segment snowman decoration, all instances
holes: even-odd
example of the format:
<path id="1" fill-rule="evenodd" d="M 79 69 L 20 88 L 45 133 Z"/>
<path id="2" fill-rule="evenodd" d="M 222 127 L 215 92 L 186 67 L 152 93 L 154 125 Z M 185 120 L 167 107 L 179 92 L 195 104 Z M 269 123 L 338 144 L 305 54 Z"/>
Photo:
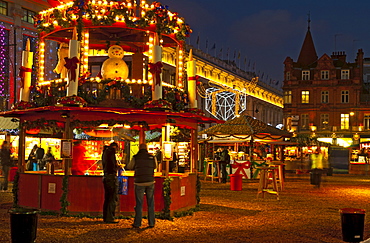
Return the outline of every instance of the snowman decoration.
<path id="1" fill-rule="evenodd" d="M 59 48 L 58 51 L 58 62 L 54 70 L 52 71 L 55 73 L 60 74 L 60 78 L 62 79 L 67 78 L 68 69 L 65 66 L 66 63 L 65 58 L 68 58 L 69 48 L 68 44 L 64 43 L 61 43 Z"/>
<path id="2" fill-rule="evenodd" d="M 118 45 L 112 45 L 108 50 L 108 56 L 109 58 L 103 62 L 101 71 L 101 75 L 103 79 L 114 79 L 118 78 L 125 79 L 128 77 L 128 67 L 124 60 L 123 59 L 124 55 L 124 51 L 122 47 Z"/>

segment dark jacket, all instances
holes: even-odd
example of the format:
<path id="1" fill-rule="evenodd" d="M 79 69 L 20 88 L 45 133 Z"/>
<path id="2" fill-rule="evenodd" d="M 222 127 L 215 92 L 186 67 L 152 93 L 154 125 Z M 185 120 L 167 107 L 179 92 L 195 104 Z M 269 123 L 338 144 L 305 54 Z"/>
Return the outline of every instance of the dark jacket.
<path id="1" fill-rule="evenodd" d="M 135 183 L 139 183 L 152 182 L 154 181 L 154 170 L 156 167 L 156 161 L 154 156 L 148 153 L 149 152 L 145 149 L 141 149 L 137 154 L 133 156 L 134 162 L 134 167 L 133 165 L 135 172 L 135 180 L 134 178 Z"/>
<path id="2" fill-rule="evenodd" d="M 0 159 L 1 165 L 6 166 L 10 166 L 12 165 L 11 156 L 10 157 L 11 153 L 10 150 L 5 148 L 1 148 L 3 149 L 0 149 Z"/>
<path id="3" fill-rule="evenodd" d="M 118 166 L 115 154 L 115 149 L 111 147 L 107 147 L 104 151 L 102 157 L 102 166 L 103 164 L 104 175 L 115 175 L 117 174 Z"/>

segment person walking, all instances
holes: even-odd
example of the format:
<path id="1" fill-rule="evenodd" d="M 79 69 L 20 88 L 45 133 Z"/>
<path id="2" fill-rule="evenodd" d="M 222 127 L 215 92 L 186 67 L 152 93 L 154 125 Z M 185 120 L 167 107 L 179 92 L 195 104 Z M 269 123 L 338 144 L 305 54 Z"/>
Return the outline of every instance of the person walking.
<path id="1" fill-rule="evenodd" d="M 3 191 L 7 191 L 8 189 L 8 180 L 10 167 L 12 166 L 11 156 L 11 152 L 9 148 L 8 143 L 7 141 L 4 141 L 1 148 L 0 152 L 0 156 L 3 174 L 4 177 L 3 182 L 1 186 L 1 190 Z"/>
<path id="2" fill-rule="evenodd" d="M 132 226 L 135 228 L 140 228 L 142 223 L 142 212 L 144 193 L 146 194 L 147 203 L 148 209 L 148 220 L 149 228 L 153 228 L 155 225 L 154 200 L 154 182 L 155 184 L 154 175 L 154 171 L 157 166 L 156 157 L 148 153 L 146 144 L 140 144 L 138 153 L 135 155 L 127 166 L 127 169 L 135 171 L 134 177 L 135 191 L 136 206 L 135 207 L 135 217 L 134 222 Z"/>
<path id="3" fill-rule="evenodd" d="M 119 223 L 113 219 L 115 219 L 115 211 L 117 203 L 118 189 L 118 185 L 117 172 L 119 167 L 117 162 L 116 155 L 116 151 L 118 147 L 118 143 L 112 142 L 109 147 L 105 148 L 102 155 L 102 164 L 104 173 L 103 180 L 104 187 L 105 193 L 104 193 L 103 216 L 103 221 L 106 223 Z"/>

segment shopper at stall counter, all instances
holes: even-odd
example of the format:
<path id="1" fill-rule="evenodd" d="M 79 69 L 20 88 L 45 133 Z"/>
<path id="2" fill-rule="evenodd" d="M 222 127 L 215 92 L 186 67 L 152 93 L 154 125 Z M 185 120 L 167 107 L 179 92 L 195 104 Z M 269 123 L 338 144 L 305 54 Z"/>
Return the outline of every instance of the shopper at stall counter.
<path id="1" fill-rule="evenodd" d="M 0 152 L 0 156 L 3 174 L 4 177 L 3 182 L 1 185 L 1 190 L 3 191 L 7 191 L 8 189 L 8 180 L 10 167 L 12 166 L 11 156 L 11 152 L 9 148 L 8 143 L 7 141 L 4 141 L 1 148 Z"/>
<path id="2" fill-rule="evenodd" d="M 105 148 L 102 155 L 102 162 L 104 174 L 103 179 L 104 188 L 105 192 L 104 196 L 103 213 L 103 221 L 106 223 L 119 223 L 113 219 L 115 219 L 115 210 L 117 202 L 118 190 L 118 185 L 117 172 L 119 167 L 116 158 L 116 151 L 118 147 L 117 143 L 114 142 L 110 144 L 110 146 Z"/>
<path id="3" fill-rule="evenodd" d="M 142 212 L 144 193 L 146 194 L 146 197 L 148 209 L 148 222 L 149 228 L 153 228 L 155 225 L 154 198 L 154 185 L 155 181 L 154 176 L 154 171 L 157 166 L 156 157 L 148 153 L 146 144 L 140 144 L 138 154 L 134 155 L 132 159 L 126 168 L 129 170 L 134 170 L 135 172 L 134 177 L 136 206 L 135 207 L 135 217 L 134 222 L 132 226 L 135 228 L 140 228 L 142 224 Z"/>
<path id="4" fill-rule="evenodd" d="M 224 183 L 226 183 L 227 179 L 227 173 L 226 168 L 229 163 L 230 165 L 230 157 L 228 149 L 225 146 L 224 148 L 220 155 L 220 163 L 222 178 L 221 182 Z"/>
<path id="5" fill-rule="evenodd" d="M 37 161 L 38 166 L 40 170 L 44 170 L 45 168 L 45 164 L 43 160 L 43 158 L 45 154 L 45 150 L 40 146 L 36 149 L 35 153 L 35 157 Z"/>
<path id="6" fill-rule="evenodd" d="M 73 149 L 73 153 L 72 151 L 73 157 L 71 171 L 72 175 L 84 175 L 87 169 L 85 159 L 86 148 L 81 144 L 81 141 L 75 141 L 74 144 Z"/>
<path id="7" fill-rule="evenodd" d="M 37 144 L 35 144 L 32 149 L 28 157 L 28 161 L 26 165 L 26 170 L 30 171 L 37 170 L 36 166 L 37 162 L 36 155 L 36 151 L 38 148 Z"/>

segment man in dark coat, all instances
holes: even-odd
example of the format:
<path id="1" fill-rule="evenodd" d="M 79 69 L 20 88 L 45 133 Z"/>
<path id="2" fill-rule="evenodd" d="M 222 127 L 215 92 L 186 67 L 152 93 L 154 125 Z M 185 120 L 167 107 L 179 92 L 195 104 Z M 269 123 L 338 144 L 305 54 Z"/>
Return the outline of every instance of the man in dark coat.
<path id="1" fill-rule="evenodd" d="M 0 151 L 0 156 L 3 174 L 4 178 L 1 188 L 3 191 L 7 191 L 8 189 L 8 179 L 10 167 L 12 166 L 11 156 L 11 152 L 9 148 L 8 143 L 7 141 L 4 141 L 2 145 L 2 147 Z"/>
<path id="2" fill-rule="evenodd" d="M 144 193 L 146 194 L 147 203 L 148 209 L 148 223 L 150 228 L 154 227 L 155 223 L 154 202 L 154 185 L 155 181 L 154 176 L 154 171 L 157 167 L 156 157 L 148 153 L 146 144 L 140 144 L 138 153 L 135 155 L 127 166 L 127 169 L 131 170 L 135 170 L 134 180 L 135 188 L 135 196 L 136 200 L 135 213 L 135 217 L 134 222 L 132 226 L 135 228 L 141 227 L 142 219 L 142 212 Z"/>
<path id="3" fill-rule="evenodd" d="M 114 219 L 118 193 L 118 184 L 117 173 L 119 166 L 118 166 L 115 154 L 118 147 L 117 143 L 113 142 L 103 151 L 102 160 L 103 170 L 104 172 L 103 181 L 105 193 L 104 195 L 103 216 L 103 221 L 106 223 L 118 223 Z"/>
<path id="4" fill-rule="evenodd" d="M 221 153 L 220 158 L 220 164 L 222 176 L 222 183 L 226 183 L 227 179 L 227 175 L 226 168 L 229 163 L 230 165 L 230 157 L 228 149 L 225 147 Z"/>

